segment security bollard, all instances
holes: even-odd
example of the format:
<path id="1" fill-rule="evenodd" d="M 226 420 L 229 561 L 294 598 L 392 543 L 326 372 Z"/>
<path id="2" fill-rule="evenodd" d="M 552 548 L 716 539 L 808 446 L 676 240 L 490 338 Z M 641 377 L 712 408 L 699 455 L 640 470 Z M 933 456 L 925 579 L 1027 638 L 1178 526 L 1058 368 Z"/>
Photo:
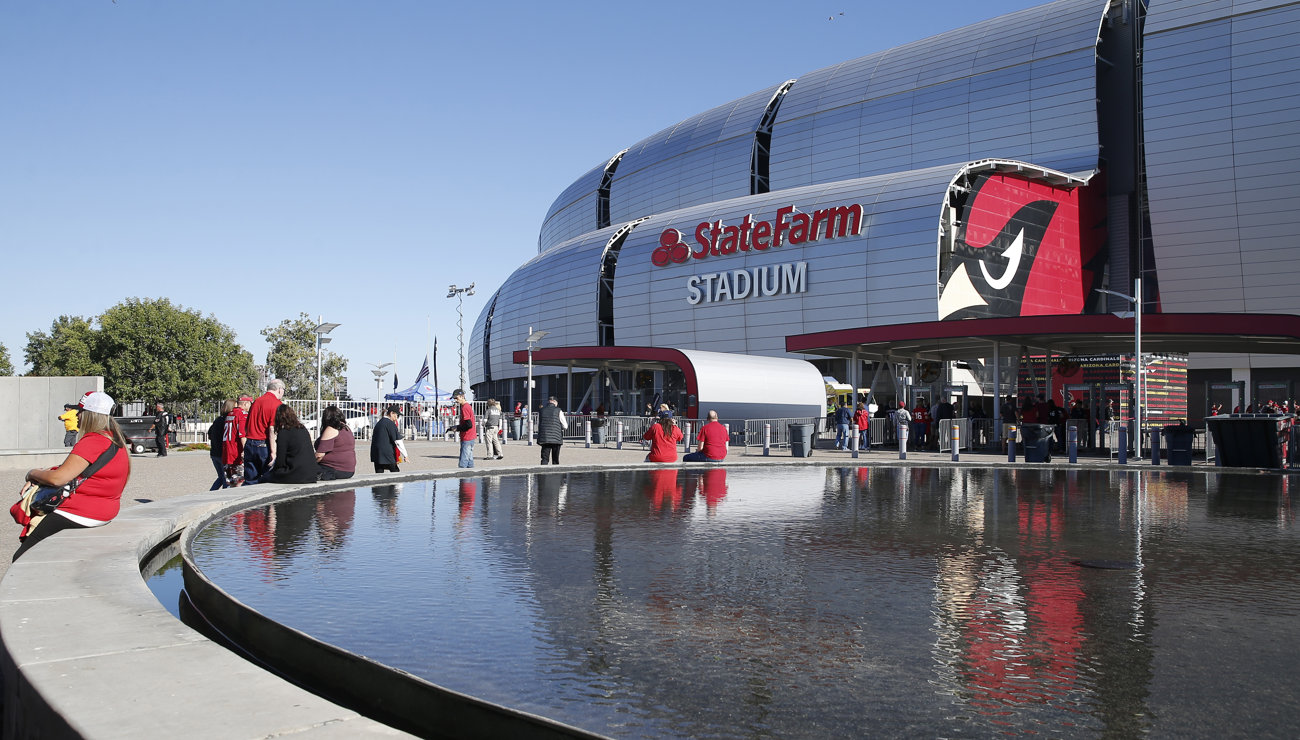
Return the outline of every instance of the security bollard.
<path id="1" fill-rule="evenodd" d="M 584 426 L 585 444 L 587 448 L 591 447 L 592 436 L 591 429 L 591 423 L 590 419 L 584 420 Z"/>
<path id="2" fill-rule="evenodd" d="M 951 458 L 953 462 L 959 462 L 960 452 L 960 425 L 955 421 L 951 423 L 951 441 L 952 445 L 951 454 Z"/>
<path id="3" fill-rule="evenodd" d="M 1069 463 L 1073 464 L 1077 464 L 1078 430 L 1076 427 L 1070 427 L 1067 431 Z"/>
<path id="4" fill-rule="evenodd" d="M 771 442 L 771 423 L 765 423 L 764 426 L 763 451 L 763 456 L 770 456 Z"/>
<path id="5" fill-rule="evenodd" d="M 850 431 L 851 435 L 850 444 L 851 457 L 855 459 L 859 457 L 858 447 L 859 443 L 859 430 L 858 425 L 854 424 L 850 426 Z"/>
<path id="6" fill-rule="evenodd" d="M 1161 450 L 1160 433 L 1153 427 L 1150 436 L 1150 448 L 1151 462 L 1153 466 L 1159 466 L 1161 458 Z"/>
<path id="7" fill-rule="evenodd" d="M 909 432 L 907 423 L 901 423 L 898 430 L 899 450 L 899 460 L 907 460 L 907 445 Z"/>
<path id="8" fill-rule="evenodd" d="M 1127 428 L 1121 425 L 1118 429 L 1118 464 L 1127 465 Z"/>
<path id="9" fill-rule="evenodd" d="M 621 450 L 623 446 L 623 432 L 624 424 L 621 420 L 616 423 L 616 449 Z"/>
<path id="10" fill-rule="evenodd" d="M 730 427 L 729 422 L 723 425 L 727 433 L 727 439 L 724 444 L 724 448 L 729 452 L 730 435 Z"/>
<path id="11" fill-rule="evenodd" d="M 1016 462 L 1016 442 L 1018 430 L 1013 424 L 1008 427 L 1007 445 L 1008 455 L 1008 462 L 1012 463 Z"/>

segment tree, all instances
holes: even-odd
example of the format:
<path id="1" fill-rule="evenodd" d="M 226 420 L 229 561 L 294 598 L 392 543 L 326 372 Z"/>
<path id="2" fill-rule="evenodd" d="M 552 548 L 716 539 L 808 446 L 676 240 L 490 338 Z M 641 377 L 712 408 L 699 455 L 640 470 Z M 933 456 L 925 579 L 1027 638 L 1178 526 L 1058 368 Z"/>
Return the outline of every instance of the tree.
<path id="1" fill-rule="evenodd" d="M 8 350 L 3 343 L 0 343 L 0 376 L 13 376 L 14 370 L 9 354 Z"/>
<path id="2" fill-rule="evenodd" d="M 156 300 L 131 298 L 105 311 L 99 318 L 98 354 L 103 364 L 106 390 L 118 399 L 173 402 L 179 400 L 231 398 L 255 391 L 257 381 L 252 355 L 236 342 L 234 332 L 211 316 L 204 317 L 200 312 L 173 305 L 166 297 Z"/>
<path id="3" fill-rule="evenodd" d="M 316 398 L 316 334 L 314 330 L 317 325 L 305 312 L 295 319 L 285 319 L 277 326 L 264 328 L 261 332 L 269 346 L 266 362 L 268 372 L 286 383 L 286 398 Z M 321 350 L 322 397 L 330 397 L 329 389 L 342 380 L 347 370 L 347 360 L 327 350 Z"/>
<path id="4" fill-rule="evenodd" d="M 26 361 L 31 367 L 30 376 L 85 376 L 104 375 L 104 369 L 98 359 L 101 355 L 98 346 L 98 335 L 92 324 L 93 319 L 85 317 L 64 315 L 57 318 L 52 324 L 49 334 L 39 331 L 27 333 Z"/>

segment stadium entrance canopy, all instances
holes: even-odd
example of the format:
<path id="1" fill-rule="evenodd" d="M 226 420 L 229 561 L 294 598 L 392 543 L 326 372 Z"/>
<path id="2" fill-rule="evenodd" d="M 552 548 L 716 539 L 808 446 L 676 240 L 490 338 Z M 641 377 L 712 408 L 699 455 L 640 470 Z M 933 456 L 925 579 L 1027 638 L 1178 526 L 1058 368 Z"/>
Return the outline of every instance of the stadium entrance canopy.
<path id="1" fill-rule="evenodd" d="M 755 356 L 695 350 L 651 347 L 589 347 L 576 346 L 533 350 L 533 365 L 558 366 L 601 372 L 651 370 L 681 371 L 689 400 L 684 411 L 687 418 L 701 418 L 711 409 L 724 419 L 805 418 L 822 416 L 825 412 L 825 387 L 822 375 L 813 364 L 800 359 Z M 529 363 L 528 350 L 515 350 L 512 360 L 517 364 Z"/>
<path id="2" fill-rule="evenodd" d="M 828 331 L 787 336 L 786 351 L 873 361 L 945 361 L 995 356 L 1003 344 L 1061 356 L 1131 353 L 1134 346 L 1134 319 L 1130 316 L 1101 314 L 1016 317 L 924 322 Z M 1187 354 L 1191 352 L 1300 354 L 1300 316 L 1271 314 L 1146 313 L 1142 318 L 1142 352 Z"/>

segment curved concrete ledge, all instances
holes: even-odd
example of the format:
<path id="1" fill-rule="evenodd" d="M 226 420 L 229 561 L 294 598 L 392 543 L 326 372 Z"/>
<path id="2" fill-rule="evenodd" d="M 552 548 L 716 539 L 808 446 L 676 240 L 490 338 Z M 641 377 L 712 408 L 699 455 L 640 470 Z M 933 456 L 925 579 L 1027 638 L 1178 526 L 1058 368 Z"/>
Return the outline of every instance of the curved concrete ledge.
<path id="1" fill-rule="evenodd" d="M 283 497 L 307 487 L 263 486 L 204 493 L 128 508 L 108 526 L 55 536 L 12 565 L 0 585 L 0 642 L 3 646 L 4 710 L 3 735 L 7 738 L 267 737 L 292 734 L 314 737 L 398 737 L 406 734 L 322 699 L 258 667 L 179 622 L 158 602 L 140 574 L 140 564 L 152 550 L 207 514 L 236 504 Z M 350 482 L 367 486 L 371 481 L 361 477 Z"/>
<path id="2" fill-rule="evenodd" d="M 311 486 L 268 485 L 197 494 L 127 508 L 110 526 L 60 535 L 26 553 L 21 563 L 12 564 L 0 585 L 0 669 L 3 673 L 4 738 L 268 737 L 298 733 L 312 737 L 397 737 L 405 734 L 305 691 L 220 646 L 178 621 L 158 602 L 141 577 L 140 565 L 154 550 L 190 526 L 218 512 L 313 492 L 432 478 L 665 467 L 660 464 L 562 466 L 545 471 L 532 466 L 456 472 L 371 475 Z M 1038 469 L 1076 466 L 991 463 L 986 459 L 955 464 L 866 458 L 859 460 L 801 459 L 782 463 L 826 467 L 1017 467 Z M 726 467 L 770 465 L 764 458 L 728 460 Z M 1112 471 L 1145 472 L 1151 468 L 1106 465 Z M 678 467 L 697 468 L 712 464 L 685 464 Z M 1216 473 L 1244 472 L 1215 468 Z"/>

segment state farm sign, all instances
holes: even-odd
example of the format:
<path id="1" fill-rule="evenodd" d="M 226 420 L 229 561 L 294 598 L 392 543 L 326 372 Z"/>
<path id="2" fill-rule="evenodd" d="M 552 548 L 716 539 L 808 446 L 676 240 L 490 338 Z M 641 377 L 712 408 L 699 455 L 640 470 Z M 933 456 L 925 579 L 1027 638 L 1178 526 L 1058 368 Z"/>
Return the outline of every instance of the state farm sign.
<path id="1" fill-rule="evenodd" d="M 652 254 L 652 264 L 661 267 L 741 252 L 760 251 L 777 248 L 785 244 L 797 245 L 832 238 L 859 235 L 862 227 L 863 211 L 861 204 L 852 204 L 817 210 L 810 214 L 803 213 L 793 206 L 779 208 L 773 221 L 755 220 L 752 214 L 748 214 L 737 224 L 728 225 L 721 221 L 699 223 L 695 229 L 695 247 L 688 246 L 681 231 L 675 228 L 664 229 L 660 237 L 660 245 Z"/>

